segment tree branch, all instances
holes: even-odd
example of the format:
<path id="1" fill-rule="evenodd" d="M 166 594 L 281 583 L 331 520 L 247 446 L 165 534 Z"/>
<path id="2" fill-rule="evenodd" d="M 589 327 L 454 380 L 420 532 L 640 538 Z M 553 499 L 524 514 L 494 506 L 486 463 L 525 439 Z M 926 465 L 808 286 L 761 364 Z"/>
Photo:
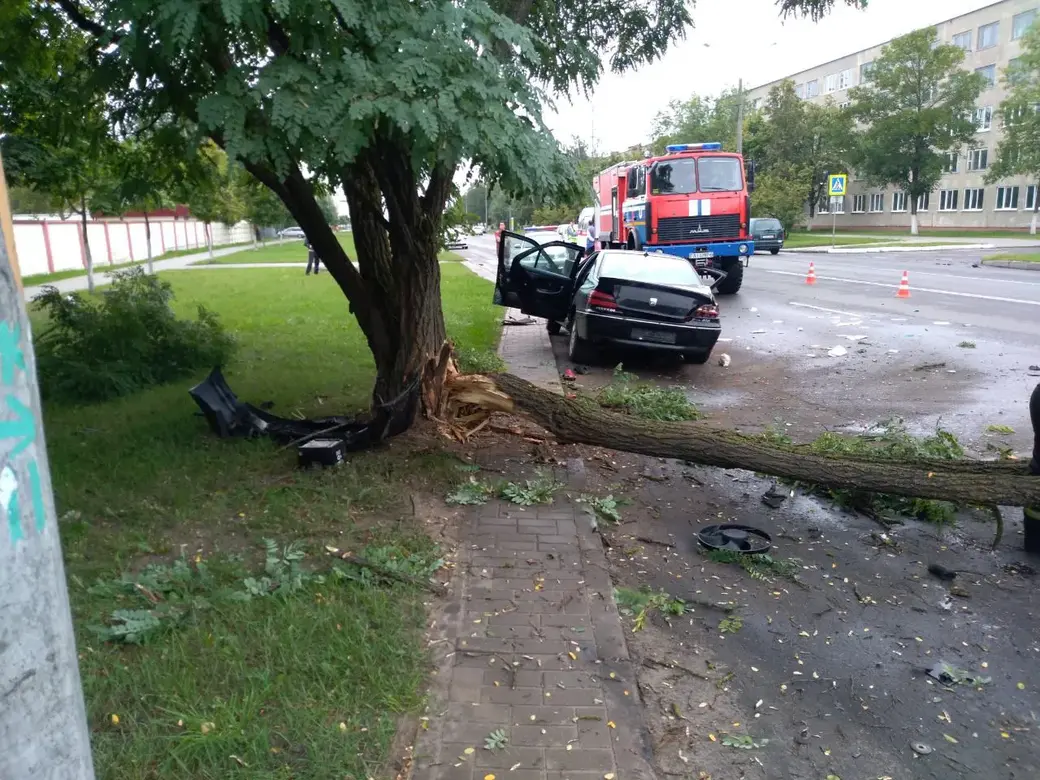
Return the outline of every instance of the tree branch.
<path id="1" fill-rule="evenodd" d="M 83 31 L 91 34 L 99 38 L 114 41 L 120 37 L 105 29 L 102 25 L 87 17 L 85 13 L 79 7 L 75 0 L 54 0 L 69 18 L 72 23 Z"/>

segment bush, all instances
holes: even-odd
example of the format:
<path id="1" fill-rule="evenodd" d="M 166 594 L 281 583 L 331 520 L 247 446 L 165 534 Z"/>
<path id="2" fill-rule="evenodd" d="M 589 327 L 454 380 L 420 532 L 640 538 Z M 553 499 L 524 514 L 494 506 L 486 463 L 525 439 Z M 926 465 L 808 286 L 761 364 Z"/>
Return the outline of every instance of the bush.
<path id="1" fill-rule="evenodd" d="M 113 283 L 99 295 L 64 294 L 49 285 L 33 301 L 49 317 L 49 324 L 34 341 L 42 395 L 46 398 L 74 402 L 97 402 L 132 393 L 147 387 L 163 384 L 226 361 L 235 348 L 233 338 L 225 332 L 216 315 L 199 305 L 197 320 L 178 319 L 170 306 L 173 295 L 171 284 L 138 268 L 113 274 Z"/>

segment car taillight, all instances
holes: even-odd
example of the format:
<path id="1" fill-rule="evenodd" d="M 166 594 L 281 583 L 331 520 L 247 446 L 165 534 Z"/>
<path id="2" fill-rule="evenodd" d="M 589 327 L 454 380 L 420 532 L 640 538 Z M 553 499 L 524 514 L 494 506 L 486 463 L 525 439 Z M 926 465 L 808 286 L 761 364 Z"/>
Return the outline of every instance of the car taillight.
<path id="1" fill-rule="evenodd" d="M 597 290 L 593 290 L 589 297 L 588 303 L 591 308 L 603 309 L 612 311 L 616 311 L 618 307 L 615 299 L 613 295 Z"/>
<path id="2" fill-rule="evenodd" d="M 694 312 L 693 317 L 697 319 L 719 319 L 719 311 L 717 306 L 713 304 L 706 304 L 697 308 Z"/>

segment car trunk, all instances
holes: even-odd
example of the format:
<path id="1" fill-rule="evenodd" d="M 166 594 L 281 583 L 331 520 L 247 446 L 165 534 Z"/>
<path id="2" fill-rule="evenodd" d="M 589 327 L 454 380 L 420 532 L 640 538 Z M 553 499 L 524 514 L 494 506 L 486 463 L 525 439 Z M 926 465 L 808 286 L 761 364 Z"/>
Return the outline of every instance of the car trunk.
<path id="1" fill-rule="evenodd" d="M 626 280 L 601 278 L 598 287 L 600 291 L 612 295 L 617 305 L 617 312 L 625 316 L 664 322 L 682 322 L 691 318 L 695 310 L 702 305 L 712 303 L 711 297 L 699 290 Z"/>

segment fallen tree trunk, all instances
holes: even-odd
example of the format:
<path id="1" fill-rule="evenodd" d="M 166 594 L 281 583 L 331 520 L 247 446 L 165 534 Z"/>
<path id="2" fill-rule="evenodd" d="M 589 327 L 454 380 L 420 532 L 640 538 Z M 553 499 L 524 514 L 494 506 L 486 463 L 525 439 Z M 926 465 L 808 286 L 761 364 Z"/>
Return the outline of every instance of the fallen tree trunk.
<path id="1" fill-rule="evenodd" d="M 427 410 L 437 410 L 431 415 L 447 422 L 457 417 L 472 423 L 474 409 L 525 414 L 564 441 L 731 469 L 745 469 L 834 489 L 850 489 L 979 505 L 1025 506 L 1040 505 L 1040 481 L 1026 461 L 917 460 L 902 461 L 818 455 L 803 447 L 784 447 L 753 436 L 714 429 L 702 422 L 660 422 L 640 419 L 602 409 L 586 399 L 569 400 L 510 374 L 482 375 L 453 375 L 450 371 L 437 398 L 428 397 Z"/>

